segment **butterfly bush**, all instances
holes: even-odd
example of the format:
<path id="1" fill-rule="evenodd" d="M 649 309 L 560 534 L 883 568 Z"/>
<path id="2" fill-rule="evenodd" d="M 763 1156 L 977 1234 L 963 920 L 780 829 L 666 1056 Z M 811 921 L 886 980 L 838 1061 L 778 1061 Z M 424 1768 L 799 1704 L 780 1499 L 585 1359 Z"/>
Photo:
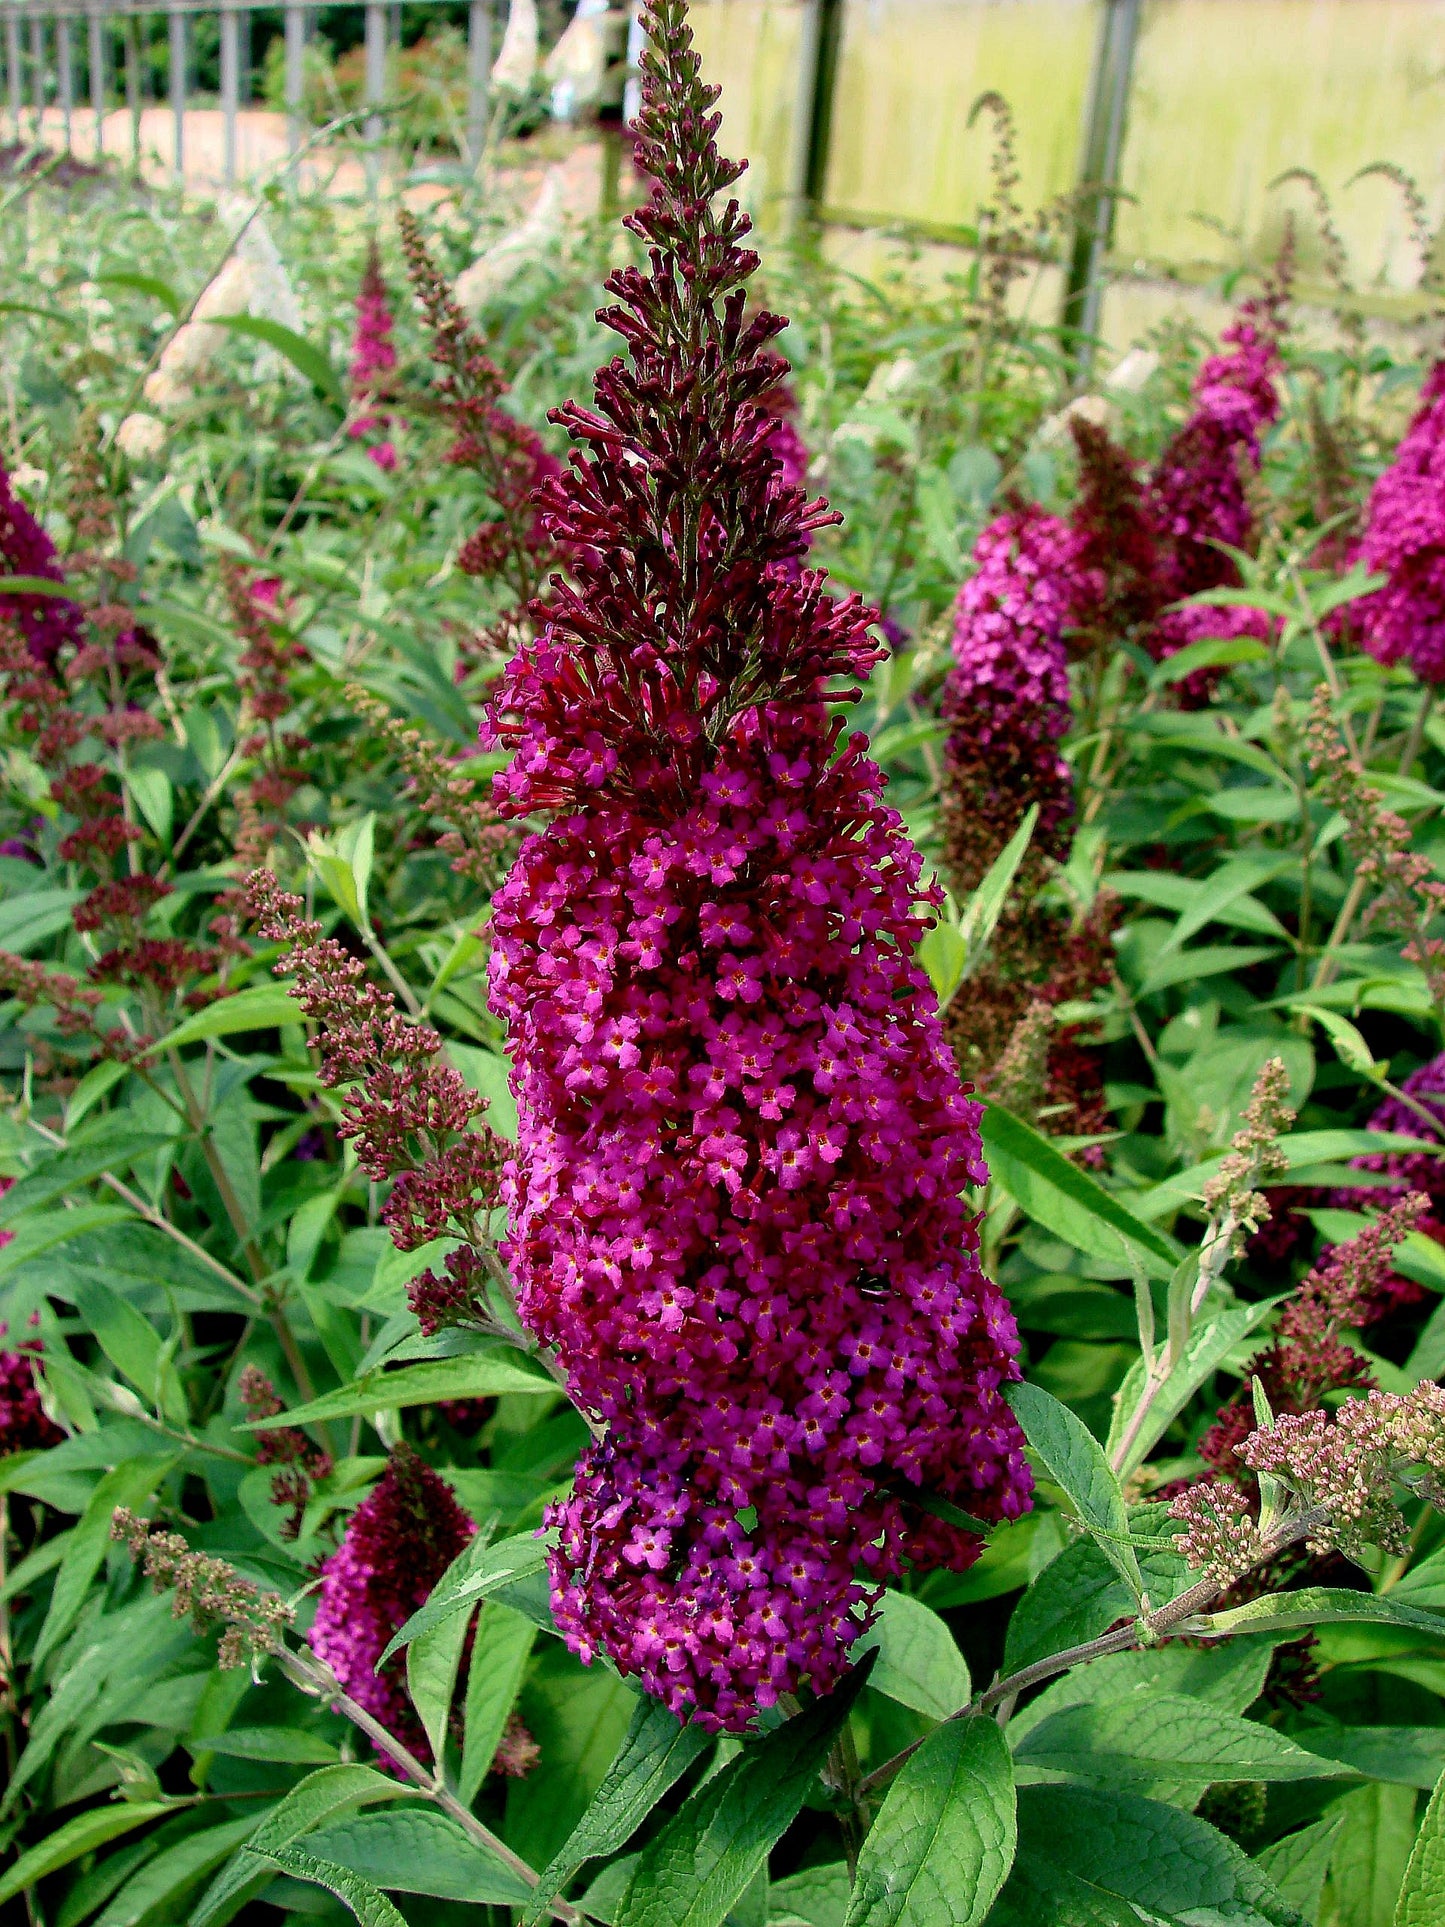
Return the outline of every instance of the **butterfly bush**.
<path id="1" fill-rule="evenodd" d="M 0 554 L 8 576 L 26 576 L 62 585 L 66 579 L 53 542 L 23 499 L 16 493 L 10 475 L 0 463 Z M 82 638 L 82 611 L 74 601 L 37 592 L 19 592 L 0 595 L 0 616 L 17 626 L 35 663 L 51 665 L 67 643 L 78 646 Z"/>
<path id="2" fill-rule="evenodd" d="M 406 1691 L 405 1654 L 396 1654 L 380 1672 L 375 1669 L 382 1652 L 406 1620 L 423 1605 L 442 1574 L 473 1537 L 476 1526 L 457 1503 L 452 1488 L 405 1445 L 395 1447 L 382 1479 L 352 1515 L 341 1543 L 322 1568 L 318 1605 L 309 1637 L 312 1648 L 330 1666 L 343 1690 L 418 1758 L 430 1759 L 430 1743 Z M 377 1747 L 379 1763 L 401 1776 L 387 1752 Z"/>
<path id="3" fill-rule="evenodd" d="M 28 1338 L 12 1349 L 0 1349 L 0 1458 L 19 1452 L 42 1451 L 61 1443 L 65 1435 L 45 1411 L 35 1370 L 41 1351 L 39 1340 Z M 0 1339 L 5 1336 L 7 1327 L 0 1322 Z"/>
<path id="4" fill-rule="evenodd" d="M 353 406 L 360 410 L 347 429 L 351 439 L 364 440 L 378 433 L 384 438 L 371 442 L 366 451 L 372 462 L 385 473 L 395 469 L 398 457 L 394 442 L 386 434 L 392 415 L 375 404 L 388 390 L 398 360 L 393 340 L 393 317 L 376 244 L 372 241 L 356 302 L 356 317 L 349 373 Z"/>
<path id="5" fill-rule="evenodd" d="M 1372 491 L 1357 560 L 1388 578 L 1383 588 L 1353 606 L 1362 623 L 1364 647 L 1382 663 L 1408 662 L 1424 682 L 1445 683 L 1445 363 L 1434 366 L 1422 390 L 1421 404 L 1387 469 L 1381 474 Z"/>
<path id="6" fill-rule="evenodd" d="M 1080 568 L 1081 540 L 1066 522 L 1029 503 L 1006 510 L 982 531 L 974 548 L 975 572 L 962 586 L 956 604 L 952 665 L 945 686 L 941 713 L 952 726 L 946 752 L 948 774 L 944 802 L 944 834 L 949 866 L 960 888 L 974 888 L 1032 803 L 1040 805 L 1034 848 L 1057 856 L 1066 852 L 1073 807 L 1073 774 L 1058 747 L 1071 722 L 1066 628 L 1096 585 Z"/>
<path id="7" fill-rule="evenodd" d="M 716 90 L 702 86 L 679 0 L 663 0 L 648 16 L 638 157 L 654 191 L 630 221 L 650 264 L 613 273 L 605 318 L 629 349 L 599 372 L 593 405 L 558 412 L 581 451 L 542 495 L 543 530 L 574 559 L 493 699 L 488 738 L 515 751 L 496 791 L 504 815 L 547 813 L 493 904 L 492 1004 L 508 1027 L 520 1136 L 504 1177 L 519 1313 L 566 1368 L 571 1394 L 599 1427 L 568 1500 L 550 1510 L 556 1624 L 584 1660 L 602 1653 L 674 1709 L 712 1728 L 740 1729 L 782 1693 L 835 1684 L 885 1578 L 913 1564 L 965 1569 L 981 1540 L 931 1508 L 1009 1519 L 1027 1506 L 1030 1478 L 1001 1385 L 1017 1375 L 1015 1325 L 1003 1297 L 979 1270 L 976 1227 L 959 1194 L 985 1178 L 976 1115 L 957 1082 L 915 948 L 935 901 L 862 741 L 829 718 L 828 691 L 876 661 L 867 608 L 799 565 L 810 533 L 834 518 L 785 481 L 763 397 L 781 381 L 777 316 L 744 317 L 744 283 L 757 264 L 737 202 L 719 198 L 742 170 L 716 153 Z"/>

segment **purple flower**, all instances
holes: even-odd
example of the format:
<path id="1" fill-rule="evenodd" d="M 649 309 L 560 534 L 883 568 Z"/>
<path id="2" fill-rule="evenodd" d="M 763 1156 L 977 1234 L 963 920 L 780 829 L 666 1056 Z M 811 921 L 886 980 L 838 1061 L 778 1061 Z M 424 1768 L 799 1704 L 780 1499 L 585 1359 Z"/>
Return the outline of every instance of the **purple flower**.
<path id="1" fill-rule="evenodd" d="M 38 1340 L 27 1340 L 14 1350 L 0 1350 L 0 1458 L 15 1453 L 47 1449 L 63 1441 L 65 1435 L 45 1413 L 34 1369 L 41 1349 Z M 4 1335 L 7 1326 L 0 1322 L 0 1336 Z"/>
<path id="2" fill-rule="evenodd" d="M 371 243 L 356 303 L 356 321 L 350 368 L 351 391 L 354 404 L 366 410 L 350 423 L 348 434 L 356 440 L 386 429 L 393 417 L 382 409 L 367 409 L 367 404 L 387 394 L 398 357 L 392 339 L 394 323 L 375 241 Z M 398 459 L 393 441 L 384 439 L 367 448 L 368 456 L 384 473 L 394 470 Z"/>
<path id="3" fill-rule="evenodd" d="M 6 575 L 42 578 L 60 584 L 65 580 L 53 543 L 25 502 L 15 493 L 8 472 L 0 464 L 0 553 Z M 35 593 L 0 594 L 0 617 L 16 624 L 33 659 L 40 664 L 52 664 L 65 643 L 80 645 L 82 612 L 72 600 Z"/>
<path id="4" fill-rule="evenodd" d="M 1283 328 L 1281 292 L 1275 290 L 1242 306 L 1237 321 L 1222 335 L 1231 350 L 1206 359 L 1195 382 L 1195 410 L 1164 451 L 1147 488 L 1145 506 L 1157 542 L 1157 587 L 1162 600 L 1169 602 L 1239 583 L 1236 565 L 1219 545 L 1240 549 L 1247 546 L 1253 525 L 1245 478 L 1261 464 L 1261 432 L 1279 416 L 1279 339 Z M 1163 613 L 1148 642 L 1152 654 L 1161 661 L 1203 636 L 1268 633 L 1258 612 L 1200 606 Z M 1209 693 L 1208 671 L 1202 682 L 1190 677 L 1183 688 L 1186 700 L 1199 700 Z"/>
<path id="5" fill-rule="evenodd" d="M 1421 1227 L 1445 1239 L 1445 1164 L 1433 1152 L 1387 1152 L 1363 1154 L 1350 1161 L 1357 1168 L 1388 1174 L 1394 1182 L 1390 1186 L 1340 1192 L 1337 1202 L 1349 1206 L 1391 1203 L 1416 1190 L 1430 1198 L 1430 1216 Z M 1441 1120 L 1441 1128 L 1434 1136 L 1445 1140 L 1445 1053 L 1427 1061 L 1405 1079 L 1400 1088 L 1421 1103 L 1427 1112 Z M 1432 1141 L 1432 1135 L 1420 1112 L 1393 1095 L 1385 1098 L 1369 1119 L 1369 1130 Z"/>
<path id="6" fill-rule="evenodd" d="M 323 1565 L 318 1607 L 309 1638 L 314 1651 L 329 1664 L 343 1689 L 419 1759 L 430 1760 L 427 1738 L 405 1690 L 405 1654 L 397 1654 L 378 1675 L 375 1664 L 394 1633 L 424 1604 L 441 1575 L 470 1540 L 476 1527 L 457 1504 L 451 1488 L 406 1445 L 397 1445 L 379 1484 L 352 1516 L 341 1544 Z M 381 1765 L 395 1771 L 389 1757 L 377 1749 Z"/>
<path id="7" fill-rule="evenodd" d="M 1080 567 L 1083 538 L 1062 521 L 1032 504 L 1011 508 L 984 528 L 974 548 L 975 571 L 960 591 L 956 605 L 954 661 L 945 686 L 941 713 L 953 726 L 947 750 L 949 776 L 945 829 L 951 871 L 961 888 L 973 887 L 1034 802 L 1041 808 L 1034 847 L 1062 856 L 1073 811 L 1073 773 L 1057 748 L 1072 719 L 1064 633 L 1076 608 L 1100 593 L 1095 572 Z"/>
<path id="8" fill-rule="evenodd" d="M 1408 660 L 1422 681 L 1445 683 L 1445 360 L 1433 368 L 1422 390 L 1422 402 L 1390 465 L 1377 480 L 1370 499 L 1365 532 L 1357 556 L 1370 570 L 1388 576 L 1385 587 L 1352 606 L 1364 622 L 1364 647 L 1384 664 Z"/>
<path id="9" fill-rule="evenodd" d="M 527 1327 L 558 1351 L 573 1397 L 607 1428 L 581 1462 L 551 1562 L 556 1623 L 583 1657 L 603 1652 L 681 1715 L 736 1731 L 785 1691 L 834 1685 L 885 1578 L 914 1566 L 966 1568 L 981 1542 L 927 1510 L 933 1493 L 987 1518 L 1017 1517 L 1031 1491 L 1020 1434 L 1000 1390 L 1016 1374 L 1016 1330 L 1004 1298 L 982 1274 L 964 1188 L 985 1178 L 975 1109 L 962 1092 L 919 964 L 920 865 L 860 736 L 841 743 L 824 694 L 877 660 L 869 609 L 800 566 L 809 535 L 832 517 L 778 481 L 774 420 L 757 401 L 782 379 L 776 316 L 743 317 L 747 221 L 722 192 L 741 170 L 716 155 L 713 89 L 701 85 L 680 0 L 661 0 L 648 16 L 639 156 L 654 195 L 630 221 L 650 264 L 613 273 L 608 318 L 630 349 L 598 374 L 594 406 L 560 411 L 582 452 L 541 494 L 544 531 L 573 558 L 536 635 L 510 664 L 488 717 L 489 737 L 516 750 L 495 791 L 506 814 L 551 811 L 493 902 L 492 1004 L 508 1024 L 521 1128 L 506 1174 L 510 1261 Z"/>

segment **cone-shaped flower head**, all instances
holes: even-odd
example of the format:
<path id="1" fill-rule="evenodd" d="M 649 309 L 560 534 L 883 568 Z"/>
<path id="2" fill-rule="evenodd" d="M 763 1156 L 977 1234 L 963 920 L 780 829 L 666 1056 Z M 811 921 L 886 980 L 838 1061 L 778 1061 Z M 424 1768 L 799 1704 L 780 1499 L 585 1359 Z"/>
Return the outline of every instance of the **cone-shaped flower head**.
<path id="1" fill-rule="evenodd" d="M 1385 586 L 1354 608 L 1364 618 L 1364 646 L 1381 662 L 1408 661 L 1424 682 L 1445 683 L 1445 362 L 1438 362 L 1425 383 L 1421 405 L 1389 466 L 1374 485 L 1358 560 L 1389 578 Z"/>
<path id="2" fill-rule="evenodd" d="M 1217 544 L 1245 548 L 1253 525 L 1245 478 L 1260 465 L 1262 431 L 1279 416 L 1279 341 L 1283 327 L 1281 290 L 1272 287 L 1264 296 L 1242 305 L 1238 320 L 1223 332 L 1229 350 L 1206 359 L 1195 382 L 1195 409 L 1164 451 L 1148 489 L 1148 509 L 1160 546 L 1159 589 L 1166 602 L 1239 582 L 1235 565 Z M 1256 610 L 1196 606 L 1163 614 L 1151 639 L 1151 650 L 1161 661 L 1203 636 L 1266 635 L 1267 620 Z"/>
<path id="3" fill-rule="evenodd" d="M 784 482 L 764 397 L 786 372 L 768 346 L 783 322 L 744 314 L 748 221 L 722 193 L 742 171 L 716 153 L 716 90 L 702 86 L 681 0 L 660 0 L 647 16 L 639 161 L 654 193 L 631 221 L 649 265 L 615 272 L 606 319 L 629 349 L 598 374 L 594 406 L 560 411 L 582 451 L 543 495 L 546 529 L 573 560 L 495 698 L 489 729 L 517 753 L 496 794 L 508 814 L 551 811 L 494 901 L 493 1006 L 508 1022 L 520 1127 L 509 1184 L 510 1260 L 526 1325 L 559 1352 L 573 1395 L 606 1429 L 582 1459 L 552 1560 L 554 1613 L 576 1651 L 604 1652 L 681 1714 L 738 1729 L 785 1690 L 832 1687 L 867 1615 L 870 1586 L 902 1565 L 967 1567 L 980 1541 L 927 1509 L 935 1494 L 987 1518 L 1016 1517 L 1030 1493 L 1019 1431 L 1001 1394 L 1018 1346 L 1007 1303 L 979 1271 L 976 1231 L 960 1193 L 984 1177 L 975 1110 L 959 1088 L 915 947 L 923 931 L 920 865 L 860 737 L 841 742 L 825 698 L 876 660 L 867 608 L 798 565 L 810 533 L 830 518 Z"/>
<path id="4" fill-rule="evenodd" d="M 0 464 L 0 552 L 7 575 L 40 578 L 59 584 L 65 580 L 53 543 L 25 502 L 17 495 L 7 472 Z M 65 643 L 80 644 L 82 618 L 79 606 L 69 599 L 37 593 L 0 594 L 0 618 L 16 623 L 35 662 L 52 664 Z"/>
<path id="5" fill-rule="evenodd" d="M 349 434 L 354 440 L 384 433 L 391 421 L 390 413 L 366 406 L 388 391 L 397 360 L 393 337 L 394 322 L 377 248 L 373 240 L 356 301 L 356 318 L 350 367 L 350 380 L 353 403 L 368 409 L 350 423 Z M 385 472 L 395 468 L 398 454 L 390 438 L 375 442 L 366 450 L 372 461 Z"/>
<path id="6" fill-rule="evenodd" d="M 1072 772 L 1057 748 L 1071 717 L 1065 631 L 1077 607 L 1101 594 L 1094 574 L 1079 567 L 1083 540 L 1068 525 L 1034 505 L 1022 505 L 999 516 L 980 533 L 974 550 L 975 572 L 962 587 L 955 606 L 954 663 L 944 688 L 943 715 L 953 726 L 946 752 L 949 774 L 944 803 L 944 838 L 955 886 L 963 891 L 975 887 L 1034 802 L 1041 808 L 1032 848 L 1046 854 L 1063 855 L 1073 806 Z"/>
<path id="7" fill-rule="evenodd" d="M 317 1612 L 309 1637 L 313 1649 L 329 1664 L 344 1690 L 421 1760 L 431 1758 L 426 1736 L 405 1689 L 405 1654 L 397 1654 L 378 1675 L 375 1664 L 393 1635 L 426 1600 L 444 1571 L 473 1536 L 475 1525 L 457 1504 L 451 1488 L 405 1445 L 396 1446 L 381 1481 L 351 1517 L 342 1543 L 324 1564 Z M 382 1765 L 393 1771 L 389 1756 L 378 1751 Z"/>

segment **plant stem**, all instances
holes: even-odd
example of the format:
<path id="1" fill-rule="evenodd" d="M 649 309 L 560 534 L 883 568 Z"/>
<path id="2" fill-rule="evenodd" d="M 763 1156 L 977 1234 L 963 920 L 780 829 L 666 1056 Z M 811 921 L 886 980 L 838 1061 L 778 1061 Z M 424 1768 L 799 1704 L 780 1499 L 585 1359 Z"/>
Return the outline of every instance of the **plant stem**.
<path id="1" fill-rule="evenodd" d="M 342 1689 L 333 1672 L 324 1662 L 281 1645 L 276 1651 L 277 1662 L 292 1684 L 309 1696 L 331 1703 L 396 1763 L 408 1780 L 459 1825 L 475 1843 L 500 1860 L 524 1883 L 534 1888 L 540 1881 L 535 1870 L 468 1810 L 445 1783 L 440 1771 L 431 1774 L 384 1726 Z M 584 1927 L 584 1917 L 569 1903 L 559 1898 L 550 1903 L 550 1915 L 572 1927 Z"/>
<path id="2" fill-rule="evenodd" d="M 1095 1639 L 1052 1655 L 997 1681 L 951 1719 L 983 1716 L 1022 1692 L 1076 1666 L 1111 1654 L 1154 1643 L 1166 1635 L 1187 1630 L 1187 1621 L 1204 1611 L 1238 1583 L 1238 1577 L 1223 1580 L 1208 1574 L 1157 1612 L 1143 1612 L 1138 1618 Z M 1294 1513 L 1260 1544 L 1255 1568 L 1271 1563 L 1286 1547 L 1310 1536 L 1328 1516 L 1321 1507 Z M 894 1774 L 924 1741 L 917 1740 L 867 1775 L 858 1783 L 857 1796 L 864 1797 Z"/>

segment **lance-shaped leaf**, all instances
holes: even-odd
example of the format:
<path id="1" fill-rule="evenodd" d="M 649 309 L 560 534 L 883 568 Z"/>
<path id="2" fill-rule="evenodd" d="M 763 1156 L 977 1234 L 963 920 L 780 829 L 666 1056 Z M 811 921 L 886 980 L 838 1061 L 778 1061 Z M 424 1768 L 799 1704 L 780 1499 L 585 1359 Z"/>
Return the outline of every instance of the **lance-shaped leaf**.
<path id="1" fill-rule="evenodd" d="M 1395 1915 L 1394 1927 L 1436 1927 L 1445 1916 L 1445 1776 L 1441 1777 L 1431 1796 L 1407 1865 Z"/>
<path id="2" fill-rule="evenodd" d="M 508 1394 L 556 1395 L 556 1383 L 531 1364 L 512 1346 L 499 1344 L 491 1350 L 427 1362 L 392 1372 L 379 1370 L 306 1404 L 249 1422 L 249 1429 L 262 1430 L 374 1413 L 380 1410 L 428 1404 L 450 1399 L 492 1397 Z"/>
<path id="3" fill-rule="evenodd" d="M 1076 1704 L 1053 1712 L 1024 1736 L 1016 1748 L 1017 1764 L 1111 1787 L 1163 1782 L 1202 1786 L 1243 1781 L 1288 1781 L 1356 1776 L 1353 1767 L 1308 1751 L 1274 1729 L 1180 1694 L 1160 1693 L 1147 1698 Z"/>
<path id="4" fill-rule="evenodd" d="M 271 1877 L 270 1863 L 290 1844 L 337 1815 L 359 1806 L 401 1798 L 408 1791 L 402 1784 L 370 1767 L 359 1765 L 327 1766 L 301 1780 L 263 1819 L 243 1851 L 218 1874 L 191 1917 L 191 1927 L 207 1927 L 241 1893 L 256 1890 Z"/>
<path id="5" fill-rule="evenodd" d="M 1016 1844 L 1015 1794 L 1010 1756 L 1002 1732 L 990 1717 L 950 1719 L 932 1733 L 899 1772 L 859 1852 L 856 1882 L 844 1927 L 980 1927 L 1010 1871 Z"/>
<path id="6" fill-rule="evenodd" d="M 545 1563 L 548 1547 L 555 1534 L 519 1534 L 489 1546 L 464 1569 L 459 1559 L 444 1575 L 424 1605 L 398 1630 L 377 1661 L 378 1671 L 395 1652 L 458 1613 L 467 1611 L 485 1597 L 540 1569 Z"/>
<path id="7" fill-rule="evenodd" d="M 1024 1383 L 1009 1387 L 1006 1395 L 1029 1443 L 1051 1477 L 1069 1496 L 1082 1522 L 1138 1601 L 1144 1594 L 1144 1585 L 1135 1550 L 1127 1542 L 1129 1533 L 1128 1516 L 1120 1486 L 1098 1442 L 1072 1411 L 1038 1386 Z"/>
<path id="8" fill-rule="evenodd" d="M 828 1696 L 762 1738 L 747 1744 L 742 1753 L 694 1792 L 640 1856 L 614 1918 L 613 1927 L 718 1927 L 764 1866 L 768 1851 L 794 1819 L 873 1664 L 871 1654 Z"/>

